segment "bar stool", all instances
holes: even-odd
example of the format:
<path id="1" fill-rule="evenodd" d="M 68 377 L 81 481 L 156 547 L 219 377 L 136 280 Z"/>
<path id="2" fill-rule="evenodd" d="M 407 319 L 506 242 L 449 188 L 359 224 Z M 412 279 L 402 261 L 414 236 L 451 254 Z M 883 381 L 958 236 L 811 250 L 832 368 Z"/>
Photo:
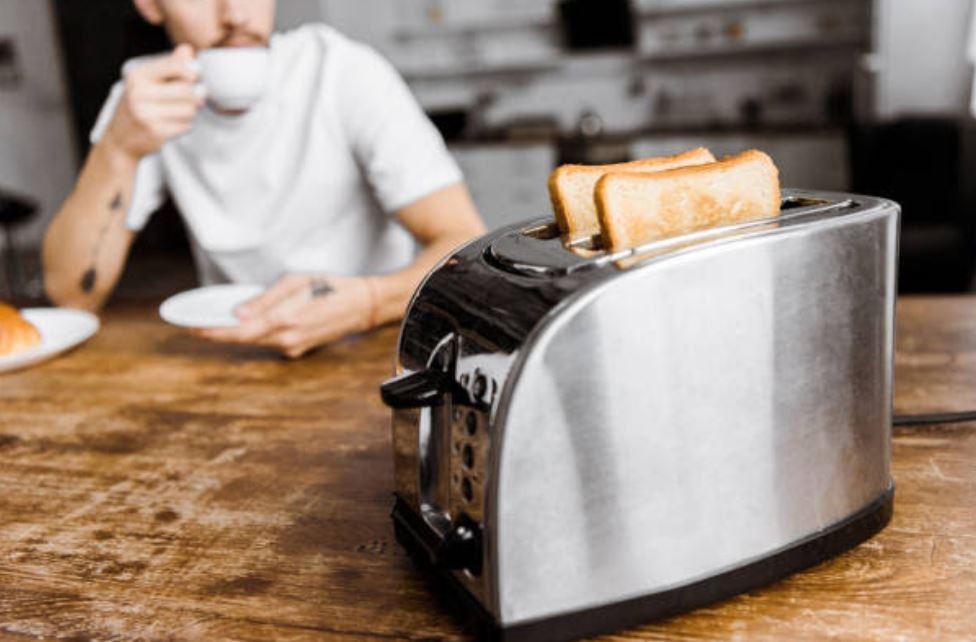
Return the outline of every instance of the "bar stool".
<path id="1" fill-rule="evenodd" d="M 22 294 L 21 287 L 23 276 L 13 236 L 13 231 L 15 227 L 31 219 L 37 211 L 37 204 L 29 198 L 11 193 L 0 189 L 0 226 L 3 232 L 3 255 L 7 288 L 7 294 L 10 299 L 17 299 Z"/>

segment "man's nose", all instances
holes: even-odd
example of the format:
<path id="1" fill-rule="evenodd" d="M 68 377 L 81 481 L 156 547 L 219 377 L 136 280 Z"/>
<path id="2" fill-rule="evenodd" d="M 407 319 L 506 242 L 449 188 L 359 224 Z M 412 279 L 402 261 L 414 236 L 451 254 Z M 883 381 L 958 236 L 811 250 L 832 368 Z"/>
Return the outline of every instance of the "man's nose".
<path id="1" fill-rule="evenodd" d="M 248 0 L 221 0 L 221 20 L 224 25 L 236 27 L 246 23 L 246 14 L 244 6 Z"/>

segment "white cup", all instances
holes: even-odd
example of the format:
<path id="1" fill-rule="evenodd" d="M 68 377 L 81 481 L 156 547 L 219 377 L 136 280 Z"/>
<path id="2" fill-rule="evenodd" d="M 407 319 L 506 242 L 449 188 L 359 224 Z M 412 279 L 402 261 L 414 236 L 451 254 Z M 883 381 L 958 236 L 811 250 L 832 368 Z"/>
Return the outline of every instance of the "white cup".
<path id="1" fill-rule="evenodd" d="M 230 47 L 201 50 L 197 56 L 207 100 L 220 110 L 233 111 L 247 111 L 263 96 L 267 87 L 270 63 L 270 52 L 266 47 L 243 48 Z"/>

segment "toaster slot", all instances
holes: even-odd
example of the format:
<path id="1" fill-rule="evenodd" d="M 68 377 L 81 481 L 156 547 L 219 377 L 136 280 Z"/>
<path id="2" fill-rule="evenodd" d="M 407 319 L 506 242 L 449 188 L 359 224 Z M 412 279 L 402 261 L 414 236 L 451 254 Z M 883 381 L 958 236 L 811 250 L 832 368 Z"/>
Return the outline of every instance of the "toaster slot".
<path id="1" fill-rule="evenodd" d="M 551 276 L 565 274 L 573 271 L 586 262 L 587 258 L 567 250 L 562 241 L 558 227 L 554 222 L 538 221 L 521 228 L 505 233 L 496 239 L 485 251 L 485 259 L 506 270 L 532 276 Z"/>
<path id="2" fill-rule="evenodd" d="M 542 241 L 549 241 L 560 238 L 560 231 L 556 223 L 548 223 L 524 229 L 521 233 L 524 236 L 536 239 Z"/>
<path id="3" fill-rule="evenodd" d="M 857 202 L 849 198 L 834 200 L 790 192 L 782 198 L 780 213 L 776 216 L 748 221 L 731 225 L 706 229 L 688 234 L 652 241 L 648 243 L 614 253 L 601 256 L 596 261 L 601 264 L 613 263 L 619 268 L 626 269 L 652 258 L 673 253 L 695 246 L 718 242 L 783 228 L 818 217 L 828 217 L 840 215 L 858 206 Z"/>
<path id="4" fill-rule="evenodd" d="M 787 212 L 803 208 L 821 207 L 825 206 L 834 207 L 848 203 L 849 199 L 840 202 L 832 201 L 819 197 L 789 194 L 781 199 L 781 212 Z"/>
<path id="5" fill-rule="evenodd" d="M 796 191 L 785 191 L 781 203 L 781 211 L 778 216 L 704 230 L 676 237 L 653 241 L 637 247 L 612 253 L 607 252 L 599 234 L 564 245 L 556 223 L 548 220 L 535 221 L 523 227 L 509 230 L 495 239 L 485 251 L 485 259 L 500 268 L 526 276 L 545 277 L 558 277 L 615 263 L 624 267 L 648 258 L 680 250 L 687 247 L 789 225 L 808 218 L 839 215 L 858 205 L 852 198 L 839 196 L 835 199 Z"/>

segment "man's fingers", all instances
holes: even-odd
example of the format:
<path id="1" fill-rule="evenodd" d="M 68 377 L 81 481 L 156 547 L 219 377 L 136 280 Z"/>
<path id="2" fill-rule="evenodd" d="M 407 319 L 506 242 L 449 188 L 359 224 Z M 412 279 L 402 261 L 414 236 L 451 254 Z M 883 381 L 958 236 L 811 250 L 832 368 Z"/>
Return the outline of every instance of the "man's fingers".
<path id="1" fill-rule="evenodd" d="M 160 129 L 160 135 L 163 139 L 168 141 L 182 137 L 192 130 L 192 122 L 169 125 Z"/>
<path id="2" fill-rule="evenodd" d="M 190 333 L 199 338 L 222 343 L 256 346 L 274 349 L 291 358 L 297 358 L 309 350 L 312 346 L 306 333 L 300 329 L 291 327 L 275 327 L 265 322 L 254 322 L 233 328 L 201 329 L 191 329 Z"/>
<path id="3" fill-rule="evenodd" d="M 259 296 L 239 306 L 235 312 L 241 320 L 239 327 L 193 331 L 194 335 L 214 341 L 272 348 L 289 358 L 297 358 L 315 347 L 329 343 L 350 333 L 363 329 L 362 319 L 365 295 L 361 292 L 360 280 L 322 275 L 299 274 L 284 277 Z M 328 284 L 328 288 L 318 287 L 320 283 Z"/>
<path id="4" fill-rule="evenodd" d="M 308 287 L 308 278 L 296 275 L 290 275 L 282 278 L 260 295 L 238 306 L 235 312 L 239 318 L 246 320 L 265 315 L 273 308 L 302 290 Z"/>
<path id="5" fill-rule="evenodd" d="M 233 328 L 194 331 L 195 335 L 206 339 L 228 343 L 255 345 L 272 348 L 290 357 L 297 357 L 307 352 L 314 344 L 314 326 L 309 326 L 307 316 L 309 309 L 309 297 L 305 287 L 292 286 L 291 292 L 257 317 L 243 320 L 240 326 Z M 281 291 L 286 291 L 283 286 Z"/>
<path id="6" fill-rule="evenodd" d="M 243 323 L 239 326 L 227 328 L 197 329 L 190 331 L 196 336 L 209 340 L 227 343 L 256 344 L 275 329 L 262 317 Z"/>
<path id="7" fill-rule="evenodd" d="M 205 96 L 199 85 L 181 81 L 174 81 L 155 84 L 145 89 L 143 94 L 145 98 L 160 104 L 167 104 L 171 103 L 191 105 L 198 107 L 203 105 Z"/>
<path id="8" fill-rule="evenodd" d="M 157 81 L 181 81 L 189 83 L 194 83 L 200 79 L 199 66 L 193 57 L 191 49 L 180 46 L 172 54 L 148 62 L 134 69 L 131 73 L 138 74 Z"/>
<path id="9" fill-rule="evenodd" d="M 239 343 L 255 343 L 261 345 L 276 346 L 274 335 L 293 333 L 297 333 L 297 321 L 307 303 L 303 288 L 292 286 L 290 291 L 284 285 L 274 294 L 281 297 L 259 315 L 243 319 L 240 325 L 232 328 L 221 328 L 201 331 L 201 336 L 215 340 Z"/>
<path id="10" fill-rule="evenodd" d="M 194 117 L 190 117 L 162 119 L 154 126 L 154 131 L 157 136 L 164 140 L 169 140 L 184 135 L 192 129 L 194 124 Z"/>
<path id="11" fill-rule="evenodd" d="M 143 117 L 148 123 L 165 125 L 175 123 L 181 124 L 187 122 L 192 122 L 197 114 L 198 110 L 193 104 L 173 103 L 162 103 L 145 107 L 143 111 Z"/>

